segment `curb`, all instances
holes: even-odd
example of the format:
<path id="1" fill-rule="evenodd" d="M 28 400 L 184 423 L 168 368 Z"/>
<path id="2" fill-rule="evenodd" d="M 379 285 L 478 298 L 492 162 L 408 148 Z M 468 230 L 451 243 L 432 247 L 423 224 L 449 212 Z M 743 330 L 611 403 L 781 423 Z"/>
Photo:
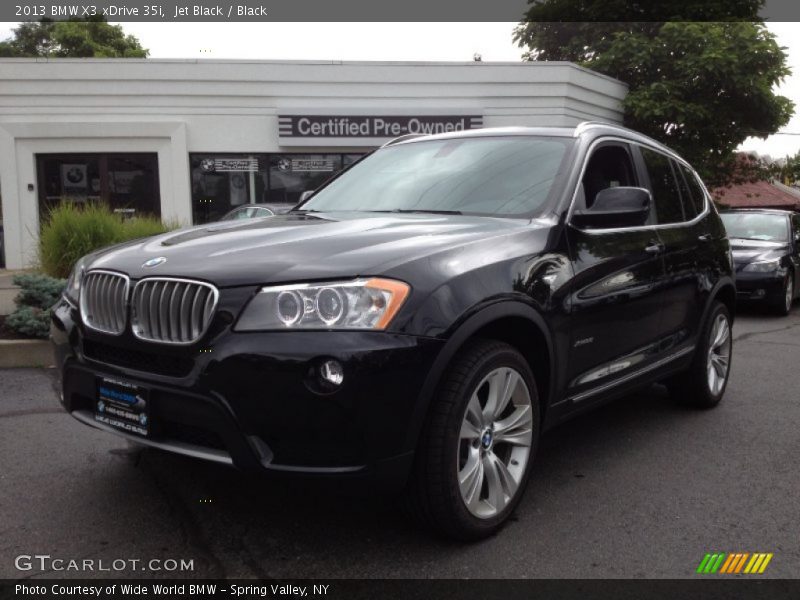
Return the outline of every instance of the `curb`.
<path id="1" fill-rule="evenodd" d="M 54 359 L 52 344 L 49 340 L 25 339 L 18 340 L 0 340 L 0 368 L 41 367 L 48 367 L 53 365 Z"/>

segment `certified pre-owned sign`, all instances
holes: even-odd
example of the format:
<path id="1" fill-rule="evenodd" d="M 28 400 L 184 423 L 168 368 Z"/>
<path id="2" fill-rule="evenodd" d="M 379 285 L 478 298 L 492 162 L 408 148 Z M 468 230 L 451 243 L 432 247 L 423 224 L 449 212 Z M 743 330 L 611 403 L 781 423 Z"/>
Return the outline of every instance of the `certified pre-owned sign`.
<path id="1" fill-rule="evenodd" d="M 474 115 L 365 116 L 329 115 L 279 115 L 279 136 L 283 142 L 295 139 L 324 138 L 328 140 L 343 139 L 351 142 L 366 138 L 388 139 L 406 134 L 435 134 L 482 128 L 482 117 Z"/>

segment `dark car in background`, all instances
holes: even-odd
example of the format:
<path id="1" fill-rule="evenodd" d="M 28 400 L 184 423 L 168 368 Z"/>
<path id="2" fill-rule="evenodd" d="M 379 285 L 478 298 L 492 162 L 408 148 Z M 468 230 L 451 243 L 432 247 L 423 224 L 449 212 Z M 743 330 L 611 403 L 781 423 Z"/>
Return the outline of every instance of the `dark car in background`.
<path id="1" fill-rule="evenodd" d="M 503 526 L 521 499 L 542 432 L 571 417 L 653 382 L 666 381 L 676 401 L 708 409 L 723 398 L 730 372 L 735 291 L 729 245 L 722 223 L 698 175 L 683 159 L 655 141 L 620 127 L 588 122 L 577 127 L 489 129 L 399 140 L 389 143 L 315 191 L 312 197 L 287 214 L 227 225 L 209 224 L 131 242 L 89 255 L 76 264 L 63 297 L 53 310 L 52 327 L 64 408 L 78 420 L 145 445 L 266 474 L 353 481 L 402 494 L 407 511 L 431 527 L 460 540 L 484 538 Z"/>
<path id="2" fill-rule="evenodd" d="M 756 301 L 765 303 L 780 315 L 788 315 L 798 294 L 800 261 L 800 215 L 791 211 L 760 209 L 737 209 L 720 212 L 730 240 L 736 272 L 737 299 L 743 301 Z"/>
<path id="3" fill-rule="evenodd" d="M 289 204 L 278 204 L 252 203 L 239 206 L 231 210 L 222 217 L 219 221 L 228 221 L 255 218 L 260 218 L 272 216 L 276 214 L 284 214 L 290 211 L 293 205 Z"/>

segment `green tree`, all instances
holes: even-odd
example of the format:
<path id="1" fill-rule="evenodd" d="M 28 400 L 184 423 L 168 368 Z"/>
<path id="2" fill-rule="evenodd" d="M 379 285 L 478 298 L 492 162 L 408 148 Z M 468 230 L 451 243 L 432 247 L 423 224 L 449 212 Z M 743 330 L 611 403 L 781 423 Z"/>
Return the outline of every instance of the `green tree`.
<path id="1" fill-rule="evenodd" d="M 45 19 L 41 21 L 23 23 L 14 29 L 14 36 L 0 43 L 0 56 L 7 57 L 103 57 L 146 58 L 149 51 L 142 47 L 138 39 L 131 35 L 126 35 L 120 25 L 111 25 L 101 17 L 93 17 L 88 19 L 72 19 L 64 21 L 52 21 Z"/>
<path id="2" fill-rule="evenodd" d="M 792 185 L 800 182 L 800 152 L 799 152 L 793 156 L 787 156 L 778 169 L 778 176 L 782 182 L 788 185 Z"/>
<path id="3" fill-rule="evenodd" d="M 749 136 L 765 137 L 779 130 L 793 116 L 794 104 L 788 99 L 775 93 L 774 88 L 790 73 L 785 52 L 756 15 L 764 0 L 709 1 L 703 4 L 682 0 L 643 3 L 633 0 L 541 0 L 533 5 L 515 31 L 514 40 L 526 50 L 523 58 L 529 60 L 568 60 L 628 83 L 629 91 L 623 103 L 625 124 L 670 146 L 692 163 L 712 187 L 730 182 L 734 168 L 736 148 Z"/>

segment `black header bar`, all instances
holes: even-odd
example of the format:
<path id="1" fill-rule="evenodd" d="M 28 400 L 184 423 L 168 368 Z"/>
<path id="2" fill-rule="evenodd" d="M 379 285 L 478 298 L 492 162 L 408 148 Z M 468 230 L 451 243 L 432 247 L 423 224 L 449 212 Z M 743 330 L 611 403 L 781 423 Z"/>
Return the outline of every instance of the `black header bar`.
<path id="1" fill-rule="evenodd" d="M 38 20 L 46 18 L 55 20 L 104 16 L 110 22 L 270 22 L 308 22 L 312 21 L 343 22 L 406 22 L 410 21 L 427 22 L 516 22 L 523 18 L 529 6 L 528 0 L 422 0 L 406 0 L 399 2 L 384 0 L 3 0 L 0 4 L 0 20 L 12 22 Z M 794 0 L 767 0 L 758 16 L 767 21 L 800 21 L 800 4 Z M 670 1 L 662 0 L 665 15 L 675 14 L 669 11 Z M 575 10 L 575 20 L 580 21 L 581 12 Z M 637 20 L 633 11 L 630 20 Z"/>
<path id="2" fill-rule="evenodd" d="M 436 580 L 176 580 L 52 579 L 0 580 L 0 599 L 83 600 L 89 599 L 120 600 L 156 599 L 161 600 L 304 600 L 437 600 L 441 599 L 466 600 L 642 600 L 673 600 L 677 598 L 733 600 L 794 600 L 800 596 L 800 580 L 780 580 L 757 577 L 710 577 L 698 576 L 692 579 L 676 580 Z"/>

